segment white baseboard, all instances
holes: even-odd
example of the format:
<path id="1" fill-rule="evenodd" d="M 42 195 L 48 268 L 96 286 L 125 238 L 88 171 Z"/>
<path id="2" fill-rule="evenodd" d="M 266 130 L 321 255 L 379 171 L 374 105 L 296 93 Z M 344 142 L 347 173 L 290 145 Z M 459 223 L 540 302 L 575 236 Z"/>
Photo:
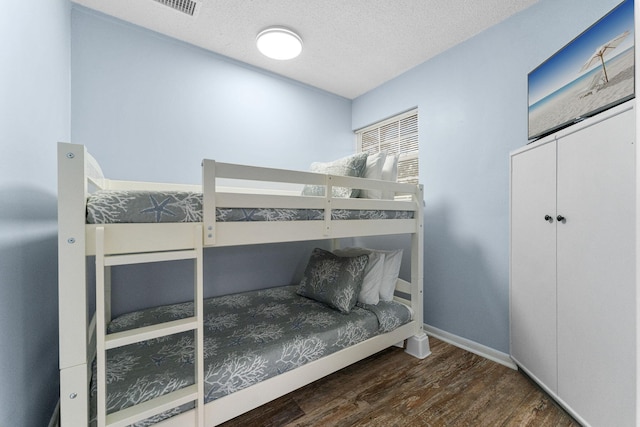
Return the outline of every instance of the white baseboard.
<path id="1" fill-rule="evenodd" d="M 473 341 L 450 333 L 429 325 L 424 324 L 424 330 L 428 335 L 475 354 L 515 370 L 518 370 L 517 366 L 508 354 L 496 350 Z"/>

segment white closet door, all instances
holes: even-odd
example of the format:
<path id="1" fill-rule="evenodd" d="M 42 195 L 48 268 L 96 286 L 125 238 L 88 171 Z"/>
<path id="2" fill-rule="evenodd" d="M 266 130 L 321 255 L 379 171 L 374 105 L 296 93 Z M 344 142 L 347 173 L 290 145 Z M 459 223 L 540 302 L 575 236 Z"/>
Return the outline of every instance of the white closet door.
<path id="1" fill-rule="evenodd" d="M 635 212 L 635 182 L 634 109 L 558 140 L 558 213 L 567 219 L 557 224 L 558 333 L 558 396 L 591 426 L 635 426 L 635 324 L 635 252 L 634 248 Z"/>
<path id="2" fill-rule="evenodd" d="M 511 173 L 511 305 L 511 355 L 527 372 L 555 393 L 557 385 L 556 364 L 556 252 L 555 244 L 556 234 L 555 214 L 556 210 L 556 143 L 552 142 L 512 156 Z"/>

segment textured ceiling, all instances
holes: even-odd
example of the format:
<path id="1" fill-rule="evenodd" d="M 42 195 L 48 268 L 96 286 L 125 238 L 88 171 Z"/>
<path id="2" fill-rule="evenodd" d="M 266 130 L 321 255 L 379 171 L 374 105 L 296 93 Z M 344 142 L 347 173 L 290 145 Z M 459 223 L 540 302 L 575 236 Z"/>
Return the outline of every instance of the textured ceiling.
<path id="1" fill-rule="evenodd" d="M 355 98 L 455 45 L 464 41 L 540 0 L 197 0 L 196 14 L 192 17 L 151 0 L 74 0 L 74 2 L 90 8 L 220 54 L 351 99 Z M 258 32 L 271 25 L 285 26 L 298 32 L 304 42 L 303 52 L 298 58 L 288 61 L 275 61 L 262 56 L 255 47 L 255 38 Z"/>

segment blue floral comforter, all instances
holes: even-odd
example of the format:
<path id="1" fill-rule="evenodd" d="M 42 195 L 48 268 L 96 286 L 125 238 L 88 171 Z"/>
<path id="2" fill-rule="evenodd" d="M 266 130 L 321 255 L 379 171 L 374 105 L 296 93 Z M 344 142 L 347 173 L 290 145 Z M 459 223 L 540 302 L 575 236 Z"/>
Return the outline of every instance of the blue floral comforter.
<path id="1" fill-rule="evenodd" d="M 198 222 L 202 222 L 202 194 L 193 192 L 157 192 L 135 191 L 99 191 L 90 195 L 87 202 L 87 223 L 92 224 L 119 223 Z M 320 209 L 243 208 L 242 208 L 216 208 L 216 221 L 221 222 L 256 221 L 279 221 L 324 220 L 324 211 Z M 336 220 L 355 219 L 406 219 L 413 218 L 413 211 L 377 210 L 338 210 L 332 210 L 332 219 Z"/>
<path id="2" fill-rule="evenodd" d="M 411 320 L 410 308 L 395 302 L 381 302 L 375 306 L 360 305 L 345 315 L 323 304 L 296 294 L 297 286 L 289 286 L 206 299 L 204 325 L 205 331 L 204 368 L 205 402 L 211 401 L 365 340 L 378 334 L 390 331 Z M 194 335 L 192 331 L 139 343 L 109 351 L 107 369 L 107 412 L 111 413 L 194 383 Z M 191 316 L 193 312 L 193 303 L 182 303 L 133 312 L 114 319 L 107 330 L 111 333 Z M 194 406 L 190 404 L 169 411 L 136 424 L 136 426 L 147 426 Z M 91 389 L 93 418 L 95 414 L 96 389 L 94 382 Z"/>

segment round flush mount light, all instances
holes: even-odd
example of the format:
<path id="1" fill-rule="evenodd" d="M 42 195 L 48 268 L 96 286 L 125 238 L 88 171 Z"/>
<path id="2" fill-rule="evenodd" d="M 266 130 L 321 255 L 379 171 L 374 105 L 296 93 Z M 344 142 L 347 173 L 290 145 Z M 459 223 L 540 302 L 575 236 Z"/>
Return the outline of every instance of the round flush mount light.
<path id="1" fill-rule="evenodd" d="M 295 58 L 302 52 L 302 39 L 295 32 L 283 27 L 270 27 L 260 32 L 256 39 L 257 48 L 262 54 L 270 58 L 278 60 L 286 60 Z"/>

